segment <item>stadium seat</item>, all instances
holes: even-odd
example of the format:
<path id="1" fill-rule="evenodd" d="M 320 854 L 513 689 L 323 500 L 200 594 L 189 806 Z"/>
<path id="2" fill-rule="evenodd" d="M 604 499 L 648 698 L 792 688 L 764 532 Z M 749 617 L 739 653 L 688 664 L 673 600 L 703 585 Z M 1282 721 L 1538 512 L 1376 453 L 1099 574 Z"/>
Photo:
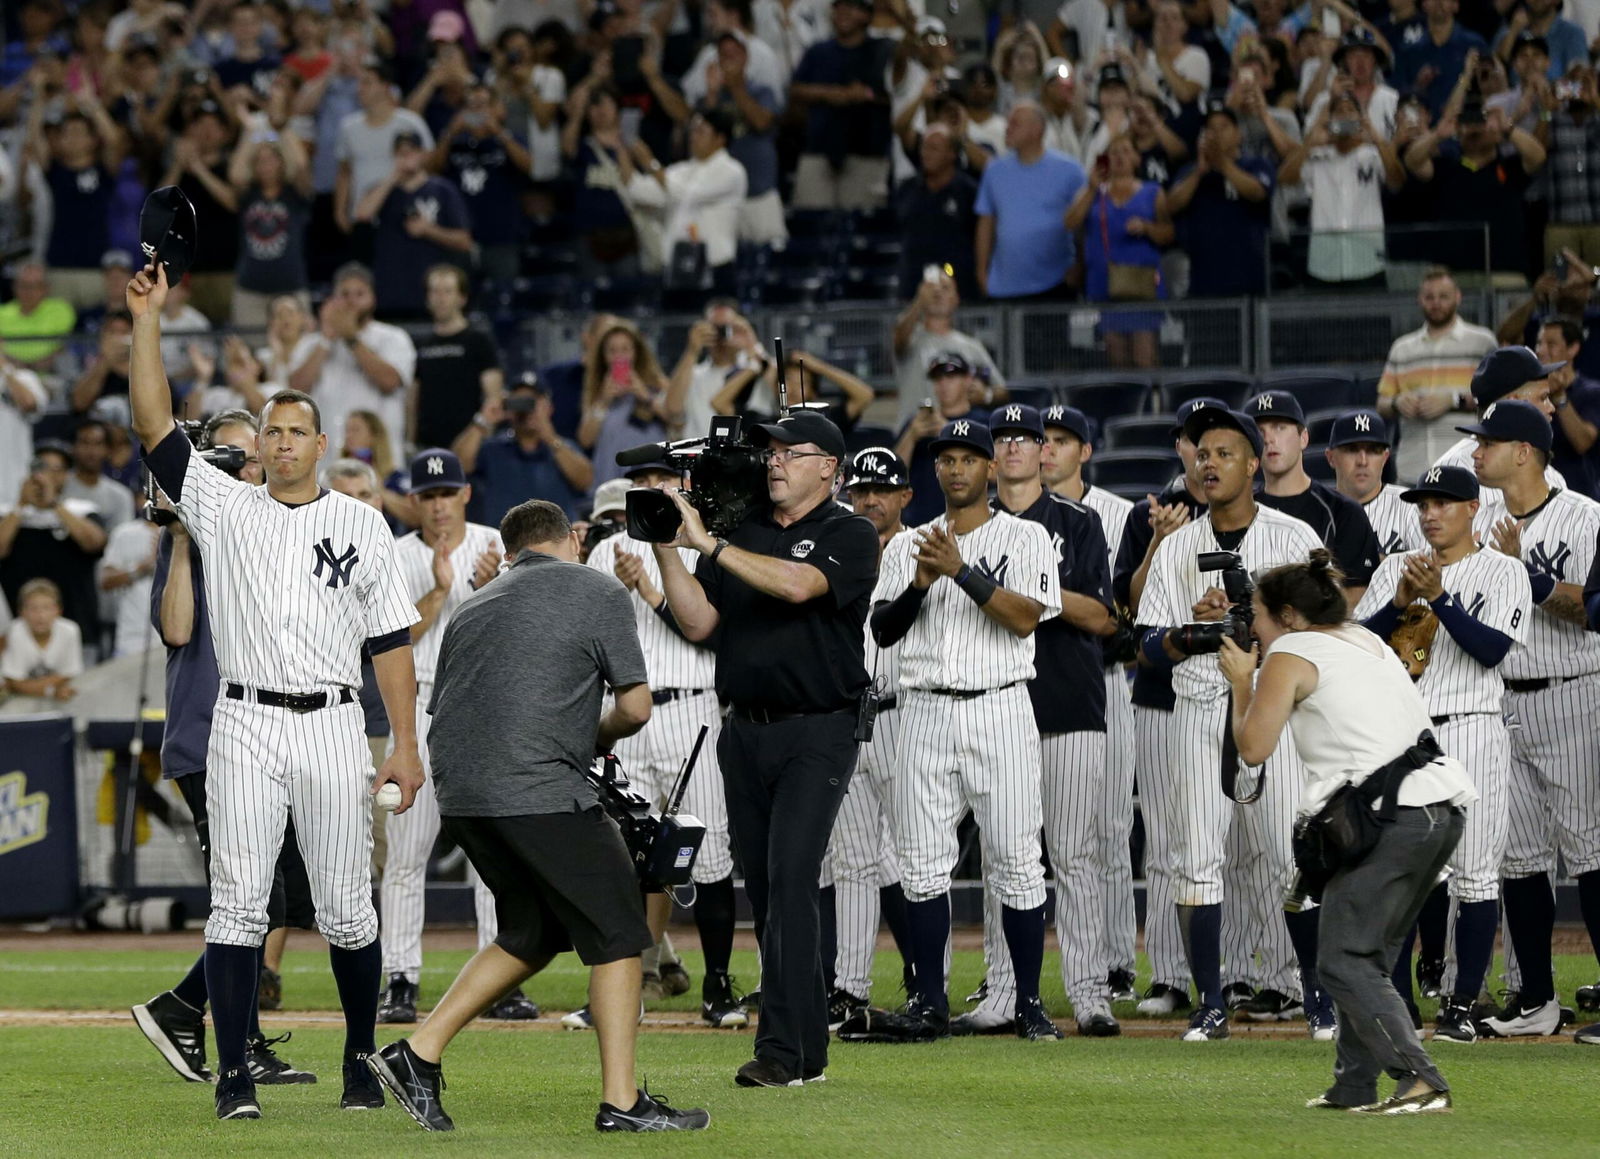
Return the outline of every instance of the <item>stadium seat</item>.
<path id="1" fill-rule="evenodd" d="M 1146 498 L 1153 493 L 1158 494 L 1166 484 L 1164 483 L 1153 487 L 1144 483 L 1124 484 L 1126 483 L 1095 484 L 1105 490 L 1136 503 Z"/>
<path id="2" fill-rule="evenodd" d="M 1110 418 L 1142 414 L 1146 410 L 1152 391 L 1150 379 L 1124 376 L 1069 384 L 1057 389 L 1055 400 L 1080 410 L 1089 417 L 1103 422 Z"/>
<path id="3" fill-rule="evenodd" d="M 1376 409 L 1378 398 L 1378 386 L 1382 375 L 1374 374 L 1357 375 L 1353 398 L 1353 406 L 1371 409 Z"/>
<path id="4" fill-rule="evenodd" d="M 1010 401 L 1042 409 L 1052 404 L 1055 400 L 1050 387 L 1033 382 L 1012 382 L 1007 384 Z"/>
<path id="5" fill-rule="evenodd" d="M 1093 484 L 1110 489 L 1118 485 L 1145 488 L 1140 493 L 1159 491 L 1181 470 L 1181 462 L 1174 451 L 1137 450 L 1108 450 L 1092 456 L 1087 465 Z"/>
<path id="6" fill-rule="evenodd" d="M 1320 443 L 1314 443 L 1305 450 L 1303 457 L 1303 465 L 1306 472 L 1312 479 L 1324 482 L 1332 486 L 1335 481 L 1335 472 L 1326 457 L 1326 446 Z"/>
<path id="7" fill-rule="evenodd" d="M 1256 380 L 1250 376 L 1229 371 L 1184 373 L 1163 377 L 1160 387 L 1160 406 L 1163 411 L 1175 412 L 1190 399 L 1209 396 L 1219 398 L 1232 407 L 1238 407 L 1248 395 L 1254 392 Z"/>
<path id="8" fill-rule="evenodd" d="M 1346 413 L 1343 407 L 1308 412 L 1306 416 L 1306 426 L 1310 443 L 1315 444 L 1326 444 L 1330 436 L 1333 423 L 1339 415 Z"/>
<path id="9" fill-rule="evenodd" d="M 892 449 L 896 438 L 896 432 L 888 426 L 869 423 L 859 423 L 846 434 L 846 445 L 851 456 L 859 451 L 871 447 L 884 447 Z"/>
<path id="10" fill-rule="evenodd" d="M 1294 395 L 1308 414 L 1314 410 L 1344 409 L 1352 406 L 1355 394 L 1355 381 L 1353 375 L 1334 368 L 1310 368 L 1269 372 L 1262 376 L 1258 385 L 1259 390 L 1282 390 Z"/>
<path id="11" fill-rule="evenodd" d="M 1176 416 L 1171 414 L 1155 415 L 1125 415 L 1106 418 L 1102 425 L 1104 448 L 1108 450 L 1166 450 L 1171 448 L 1173 441 L 1171 430 L 1176 421 Z"/>

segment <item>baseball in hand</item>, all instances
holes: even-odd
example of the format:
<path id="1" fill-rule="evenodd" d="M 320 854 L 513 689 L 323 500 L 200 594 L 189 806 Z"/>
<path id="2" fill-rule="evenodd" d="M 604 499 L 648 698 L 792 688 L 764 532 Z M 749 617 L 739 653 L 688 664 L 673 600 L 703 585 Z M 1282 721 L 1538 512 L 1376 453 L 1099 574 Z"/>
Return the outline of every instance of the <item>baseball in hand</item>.
<path id="1" fill-rule="evenodd" d="M 400 806 L 402 799 L 402 792 L 400 786 L 392 782 L 388 782 L 379 787 L 374 796 L 374 802 L 377 807 L 390 812 Z"/>

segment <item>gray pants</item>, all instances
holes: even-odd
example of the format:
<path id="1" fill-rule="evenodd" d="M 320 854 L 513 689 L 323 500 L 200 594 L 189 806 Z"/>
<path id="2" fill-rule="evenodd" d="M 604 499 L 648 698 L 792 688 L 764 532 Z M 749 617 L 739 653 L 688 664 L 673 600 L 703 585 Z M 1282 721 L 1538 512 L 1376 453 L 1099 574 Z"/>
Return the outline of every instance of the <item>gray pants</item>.
<path id="1" fill-rule="evenodd" d="M 1330 1101 L 1351 1107 L 1376 1102 L 1379 1070 L 1400 1081 L 1415 1076 L 1440 1091 L 1449 1088 L 1424 1049 L 1390 977 L 1399 949 L 1460 837 L 1465 815 L 1445 803 L 1419 808 L 1400 808 L 1394 823 L 1385 827 L 1375 850 L 1357 866 L 1338 872 L 1326 886 L 1321 909 L 1318 966 L 1321 982 L 1335 1002 L 1339 1026 L 1334 1084 L 1325 1095 Z"/>

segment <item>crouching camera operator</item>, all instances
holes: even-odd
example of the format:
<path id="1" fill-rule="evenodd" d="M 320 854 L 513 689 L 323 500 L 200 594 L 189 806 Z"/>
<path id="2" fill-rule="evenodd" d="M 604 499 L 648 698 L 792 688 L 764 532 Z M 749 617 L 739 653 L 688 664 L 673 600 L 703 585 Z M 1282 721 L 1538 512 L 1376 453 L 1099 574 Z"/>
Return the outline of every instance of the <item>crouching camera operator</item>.
<path id="1" fill-rule="evenodd" d="M 1463 808 L 1478 797 L 1460 762 L 1443 755 L 1431 737 L 1429 713 L 1406 668 L 1384 641 L 1348 617 L 1340 576 L 1326 550 L 1318 548 L 1308 562 L 1280 566 L 1261 576 L 1254 596 L 1256 644 L 1246 653 L 1230 638 L 1222 641 L 1219 662 L 1233 693 L 1232 727 L 1240 755 L 1246 761 L 1265 761 L 1287 724 L 1305 769 L 1295 852 L 1303 880 L 1321 874 L 1320 981 L 1332 994 L 1340 1025 L 1334 1084 L 1307 1106 L 1391 1115 L 1446 1111 L 1452 1106 L 1447 1085 L 1428 1056 L 1391 978 L 1390 967 L 1463 831 Z M 1376 1090 L 1380 1069 L 1398 1081 L 1393 1095 L 1379 1103 Z M 1256 675 L 1257 658 L 1263 651 L 1267 659 Z"/>
<path id="2" fill-rule="evenodd" d="M 710 1124 L 706 1111 L 675 1109 L 634 1085 L 634 1057 L 640 1008 L 641 952 L 653 945 L 629 851 L 586 776 L 595 755 L 644 726 L 653 706 L 631 602 L 619 581 L 578 563 L 580 540 L 558 505 L 531 499 L 509 510 L 499 527 L 509 569 L 461 604 L 445 629 L 438 658 L 428 739 L 442 830 L 461 847 L 495 897 L 501 933 L 473 957 L 413 1037 L 383 1047 L 368 1063 L 415 1120 L 429 1131 L 454 1129 L 440 1102 L 443 1052 L 460 1029 L 569 948 L 591 969 L 589 1006 L 599 1042 L 603 1096 L 595 1122 L 601 1131 L 700 1129 Z M 608 685 L 615 693 L 614 707 L 601 718 L 602 695 Z"/>
<path id="3" fill-rule="evenodd" d="M 754 427 L 751 441 L 767 447 L 766 487 L 771 506 L 749 513 L 723 538 L 714 538 L 683 491 L 672 495 L 683 522 L 671 544 L 653 544 L 670 610 L 686 638 L 696 642 L 716 636 L 716 692 L 732 708 L 718 741 L 732 840 L 739 854 L 763 952 L 760 1026 L 753 1059 L 739 1069 L 735 1082 L 748 1087 L 797 1085 L 820 1077 L 827 1062 L 827 995 L 819 957 L 819 872 L 863 733 L 857 720 L 871 711 L 864 658 L 865 622 L 878 566 L 878 536 L 871 523 L 831 500 L 846 450 L 839 428 L 815 411 L 795 410 L 779 422 Z M 691 575 L 677 549 L 689 547 L 702 555 Z"/>

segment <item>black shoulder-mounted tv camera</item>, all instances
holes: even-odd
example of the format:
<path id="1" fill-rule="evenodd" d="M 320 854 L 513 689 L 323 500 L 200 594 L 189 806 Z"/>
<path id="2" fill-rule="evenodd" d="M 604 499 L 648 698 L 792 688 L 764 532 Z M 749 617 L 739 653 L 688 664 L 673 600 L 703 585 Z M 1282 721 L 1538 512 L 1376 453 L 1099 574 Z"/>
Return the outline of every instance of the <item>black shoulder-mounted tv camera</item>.
<path id="1" fill-rule="evenodd" d="M 665 808 L 658 813 L 650 800 L 632 789 L 616 756 L 607 753 L 587 774 L 606 813 L 618 825 L 640 882 L 648 891 L 661 892 L 691 883 L 693 866 L 705 837 L 705 827 L 697 817 L 679 812 L 683 797 L 708 730 L 704 725 L 666 801 Z"/>
<path id="2" fill-rule="evenodd" d="M 1220 651 L 1224 638 L 1230 638 L 1242 649 L 1247 651 L 1251 646 L 1254 584 L 1239 555 L 1230 551 L 1201 552 L 1198 556 L 1198 568 L 1202 573 L 1221 572 L 1224 590 L 1231 605 L 1222 620 L 1187 623 L 1176 627 L 1173 642 L 1175 647 L 1187 655 L 1211 654 Z"/>
<path id="3" fill-rule="evenodd" d="M 766 451 L 744 439 L 738 416 L 716 416 L 712 419 L 711 430 L 705 437 L 631 448 L 616 454 L 618 465 L 629 467 L 660 463 L 689 476 L 690 484 L 686 496 L 699 512 L 708 531 L 715 537 L 725 537 L 752 513 L 768 504 Z M 626 494 L 626 518 L 629 534 L 643 541 L 665 543 L 676 537 L 682 518 L 670 494 L 649 488 L 634 488 Z"/>
<path id="4" fill-rule="evenodd" d="M 230 445 L 214 446 L 209 443 L 208 424 L 199 420 L 185 420 L 175 423 L 204 461 L 235 478 L 239 477 L 247 461 L 247 454 L 243 449 Z M 157 488 L 154 478 L 146 471 L 146 501 L 144 517 L 158 526 L 166 526 L 176 522 L 177 516 L 173 511 L 157 506 Z"/>

